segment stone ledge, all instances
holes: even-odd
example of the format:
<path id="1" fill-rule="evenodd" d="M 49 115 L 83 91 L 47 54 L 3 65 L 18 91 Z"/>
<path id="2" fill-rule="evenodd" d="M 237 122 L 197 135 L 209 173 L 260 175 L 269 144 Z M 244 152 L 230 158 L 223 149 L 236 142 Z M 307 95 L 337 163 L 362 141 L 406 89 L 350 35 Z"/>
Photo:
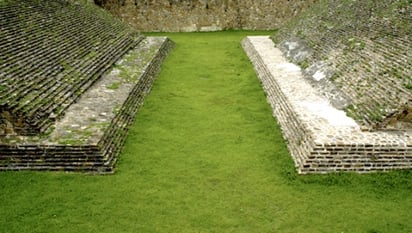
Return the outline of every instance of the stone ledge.
<path id="1" fill-rule="evenodd" d="M 243 47 L 253 64 L 267 96 L 267 100 L 273 109 L 273 113 L 281 127 L 299 174 L 316 173 L 324 173 L 346 171 L 361 172 L 385 171 L 397 169 L 412 169 L 412 131 L 364 132 L 353 119 L 346 116 L 344 112 L 336 109 L 303 78 L 300 68 L 288 61 L 267 36 L 246 37 L 242 42 Z"/>
<path id="2" fill-rule="evenodd" d="M 359 1 L 319 0 L 310 9 L 291 20 L 271 37 L 280 50 L 289 50 L 289 58 L 304 69 L 305 76 L 318 86 L 337 108 L 342 108 L 366 130 L 387 130 L 412 129 L 412 111 L 412 80 L 411 37 L 412 4 L 402 1 L 395 0 L 377 1 Z"/>
<path id="3" fill-rule="evenodd" d="M 29 135 L 33 136 L 44 132 L 59 119 L 64 115 L 66 109 L 73 103 L 96 81 L 111 68 L 113 64 L 131 49 L 141 42 L 144 37 L 137 32 L 92 4 L 74 3 L 63 0 L 48 1 L 44 0 L 28 0 L 24 1 L 2 0 L 0 10 L 0 135 Z"/>
<path id="4" fill-rule="evenodd" d="M 44 170 L 77 171 L 97 173 L 114 173 L 114 167 L 127 135 L 128 128 L 132 124 L 136 114 L 150 90 L 154 80 L 160 70 L 160 66 L 166 56 L 173 46 L 173 42 L 165 37 L 147 37 L 135 48 L 122 58 L 109 73 L 104 76 L 82 95 L 78 102 L 68 108 L 64 117 L 56 122 L 54 126 L 44 134 L 39 136 L 12 136 L 0 137 L 0 170 Z"/>

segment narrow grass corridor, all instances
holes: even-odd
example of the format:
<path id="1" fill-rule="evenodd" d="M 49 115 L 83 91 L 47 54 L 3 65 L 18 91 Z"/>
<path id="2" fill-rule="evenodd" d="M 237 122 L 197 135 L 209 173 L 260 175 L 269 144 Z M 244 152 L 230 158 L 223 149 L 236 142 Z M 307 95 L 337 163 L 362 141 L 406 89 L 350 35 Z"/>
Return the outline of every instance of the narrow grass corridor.
<path id="1" fill-rule="evenodd" d="M 257 232 L 412 232 L 412 172 L 408 171 L 366 175 L 344 174 L 297 176 L 285 143 L 251 64 L 239 44 L 243 36 L 273 32 L 241 32 L 192 33 L 172 33 L 167 35 L 177 44 L 163 65 L 163 69 L 130 131 L 114 175 L 104 176 L 94 176 L 79 174 L 24 172 L 0 172 L 0 232 L 214 232 Z"/>

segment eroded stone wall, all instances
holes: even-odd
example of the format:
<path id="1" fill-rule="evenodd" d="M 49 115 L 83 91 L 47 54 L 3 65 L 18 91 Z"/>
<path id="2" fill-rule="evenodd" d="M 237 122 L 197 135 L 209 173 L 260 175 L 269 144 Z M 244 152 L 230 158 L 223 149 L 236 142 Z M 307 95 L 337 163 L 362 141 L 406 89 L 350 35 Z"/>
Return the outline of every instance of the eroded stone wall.
<path id="1" fill-rule="evenodd" d="M 253 1 L 231 0 L 105 0 L 94 1 L 108 10 L 137 29 L 143 31 L 212 31 L 230 29 L 248 29 L 261 30 L 274 29 L 279 27 L 287 20 L 295 16 L 317 0 L 257 0 Z"/>
<path id="2" fill-rule="evenodd" d="M 349 115 L 369 129 L 395 128 L 403 129 L 412 123 L 409 112 L 412 95 L 412 49 L 411 45 L 412 5 L 409 0 L 390 0 L 384 1 L 362 0 L 321 0 L 309 10 L 290 22 L 272 37 L 275 42 L 293 62 L 297 63 L 306 71 L 313 70 L 311 77 L 319 84 L 325 83 L 334 84 L 337 89 L 347 97 L 343 98 L 349 100 L 344 107 Z M 326 69 L 319 69 L 320 66 L 329 67 Z M 402 121 L 400 125 L 395 120 Z M 303 45 L 300 41 L 305 41 Z"/>
<path id="3" fill-rule="evenodd" d="M 299 174 L 342 172 L 357 172 L 362 173 L 406 169 L 412 169 L 412 131 L 389 131 L 367 132 L 361 131 L 357 124 L 348 123 L 345 119 L 328 110 L 327 105 L 321 104 L 325 100 L 318 92 L 314 90 L 312 85 L 304 79 L 301 70 L 283 58 L 282 53 L 274 47 L 272 43 L 266 44 L 265 40 L 270 41 L 268 38 L 248 37 L 242 41 L 242 45 L 252 63 L 261 82 L 268 101 L 281 128 L 289 150 Z M 319 113 L 327 110 L 327 114 Z M 321 110 L 318 106 L 323 106 Z"/>
<path id="4" fill-rule="evenodd" d="M 118 157 L 123 146 L 130 126 L 133 122 L 138 111 L 143 104 L 145 98 L 149 93 L 163 61 L 174 46 L 173 42 L 164 37 L 145 38 L 131 53 L 138 54 L 142 57 L 133 55 L 129 65 L 118 64 L 117 68 L 124 69 L 134 67 L 136 79 L 125 80 L 120 73 L 113 70 L 84 93 L 78 102 L 70 106 L 64 118 L 60 119 L 48 133 L 38 136 L 27 136 L 9 135 L 5 137 L 0 137 L 0 171 L 7 170 L 45 170 L 102 173 L 113 173 Z M 117 97 L 104 102 L 106 107 L 110 108 L 110 112 L 101 112 L 102 108 L 96 107 L 96 102 L 101 102 L 104 97 L 113 96 Z M 124 87 L 110 88 L 103 81 L 122 79 L 123 83 L 116 83 Z M 113 74 L 120 77 L 116 79 L 108 77 Z"/>
<path id="5" fill-rule="evenodd" d="M 106 12 L 96 6 L 70 2 L 63 0 L 28 0 L 24 1 L 2 0 L 0 6 L 0 137 L 11 134 L 28 135 L 35 135 L 45 132 L 55 121 L 63 116 L 66 109 L 73 103 L 121 57 L 128 51 L 142 41 L 144 37 Z"/>

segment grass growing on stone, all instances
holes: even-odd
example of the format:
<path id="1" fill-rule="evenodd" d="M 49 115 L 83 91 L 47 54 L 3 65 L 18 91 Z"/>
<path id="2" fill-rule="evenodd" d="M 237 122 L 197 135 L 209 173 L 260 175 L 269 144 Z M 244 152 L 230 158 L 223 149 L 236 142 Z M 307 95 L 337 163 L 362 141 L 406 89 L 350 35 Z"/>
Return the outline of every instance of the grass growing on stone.
<path id="1" fill-rule="evenodd" d="M 92 176 L 79 174 L 23 172 L 0 172 L 0 232 L 195 232 L 396 232 L 412 232 L 412 173 L 408 171 L 366 175 L 344 174 L 297 176 L 279 129 L 271 115 L 271 111 L 251 65 L 238 43 L 247 34 L 258 34 L 250 32 L 206 33 L 168 34 L 177 45 L 164 64 L 163 69 L 133 126 L 118 164 L 116 174 L 108 176 Z"/>

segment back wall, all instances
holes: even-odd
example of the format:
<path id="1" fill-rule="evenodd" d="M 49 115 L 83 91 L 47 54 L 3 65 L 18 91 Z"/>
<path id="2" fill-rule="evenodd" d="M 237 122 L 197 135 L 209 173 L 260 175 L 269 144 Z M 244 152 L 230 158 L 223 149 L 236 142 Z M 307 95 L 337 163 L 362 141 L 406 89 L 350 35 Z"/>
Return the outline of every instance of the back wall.
<path id="1" fill-rule="evenodd" d="M 95 3 L 102 6 L 121 19 L 127 22 L 135 28 L 141 31 L 165 31 L 169 32 L 190 31 L 211 31 L 233 29 L 242 29 L 261 30 L 276 29 L 289 19 L 295 16 L 317 0 L 228 0 L 95 0 Z"/>

